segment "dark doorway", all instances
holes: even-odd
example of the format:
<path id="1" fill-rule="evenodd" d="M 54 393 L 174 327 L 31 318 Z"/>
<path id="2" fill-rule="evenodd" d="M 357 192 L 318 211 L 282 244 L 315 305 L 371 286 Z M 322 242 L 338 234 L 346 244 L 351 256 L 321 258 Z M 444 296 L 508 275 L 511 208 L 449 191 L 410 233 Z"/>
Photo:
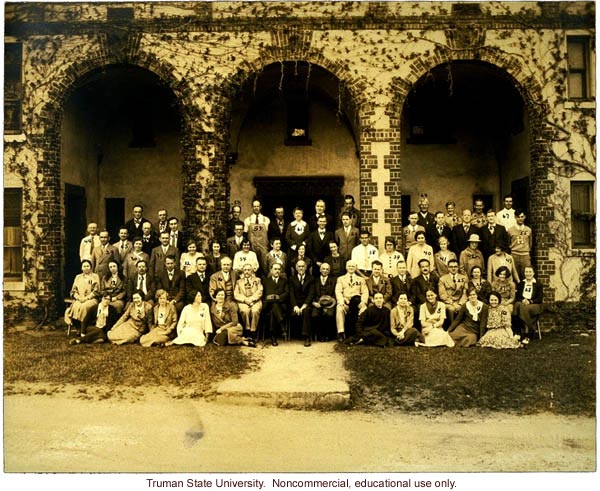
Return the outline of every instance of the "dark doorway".
<path id="1" fill-rule="evenodd" d="M 323 199 L 326 204 L 326 213 L 334 218 L 335 223 L 332 229 L 337 227 L 337 218 L 343 207 L 343 197 L 342 190 L 344 182 L 344 176 L 329 176 L 325 177 L 257 177 L 253 180 L 256 190 L 256 196 L 261 202 L 263 206 L 263 214 L 269 217 L 273 217 L 275 207 L 284 206 L 286 220 L 293 220 L 293 209 L 298 206 L 304 210 L 304 219 L 315 213 L 315 202 L 319 199 Z"/>
<path id="2" fill-rule="evenodd" d="M 111 242 L 117 241 L 119 228 L 125 223 L 125 198 L 105 198 L 105 221 L 107 230 L 109 233 L 111 238 Z M 134 239 L 130 236 L 130 240 Z"/>
<path id="3" fill-rule="evenodd" d="M 512 181 L 511 186 L 511 194 L 513 198 L 513 208 L 518 209 L 524 209 L 527 217 L 526 222 L 530 221 L 529 220 L 530 215 L 529 188 L 529 177 L 526 177 Z"/>
<path id="4" fill-rule="evenodd" d="M 411 195 L 401 195 L 401 215 L 402 225 L 405 226 L 409 224 L 409 216 L 411 212 Z"/>
<path id="5" fill-rule="evenodd" d="M 65 183 L 65 245 L 64 249 L 65 253 L 65 269 L 63 290 L 63 294 L 62 298 L 66 297 L 72 286 L 75 276 L 81 272 L 81 266 L 79 254 L 79 250 L 81 239 L 85 236 L 87 227 L 86 218 L 86 207 L 87 203 L 86 198 L 85 187 Z"/>

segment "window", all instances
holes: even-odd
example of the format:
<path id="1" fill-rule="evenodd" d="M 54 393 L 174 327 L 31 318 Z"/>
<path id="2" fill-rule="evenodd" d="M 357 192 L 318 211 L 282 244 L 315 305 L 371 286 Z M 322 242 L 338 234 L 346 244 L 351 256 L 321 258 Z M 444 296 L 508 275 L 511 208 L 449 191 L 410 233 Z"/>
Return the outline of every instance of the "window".
<path id="1" fill-rule="evenodd" d="M 594 185 L 594 181 L 571 181 L 571 188 L 572 241 L 573 247 L 595 247 L 595 236 Z"/>
<path id="2" fill-rule="evenodd" d="M 569 99 L 590 99 L 589 76 L 589 37 L 581 36 L 569 36 L 567 39 L 568 78 L 568 93 Z"/>
<path id="3" fill-rule="evenodd" d="M 22 96 L 23 89 L 22 84 L 22 43 L 5 43 L 5 70 L 4 89 L 5 93 L 4 104 L 4 132 L 7 134 L 17 134 L 21 132 L 21 118 Z"/>
<path id="4" fill-rule="evenodd" d="M 21 281 L 23 272 L 22 239 L 22 228 L 21 224 L 22 210 L 22 188 L 5 188 L 4 193 L 4 280 Z"/>

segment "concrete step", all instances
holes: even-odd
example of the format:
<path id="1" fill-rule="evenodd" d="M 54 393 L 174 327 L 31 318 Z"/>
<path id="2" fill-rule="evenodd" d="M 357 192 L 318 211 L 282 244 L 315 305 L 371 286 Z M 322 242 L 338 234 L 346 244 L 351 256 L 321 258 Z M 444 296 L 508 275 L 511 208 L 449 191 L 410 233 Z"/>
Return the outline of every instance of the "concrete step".
<path id="1" fill-rule="evenodd" d="M 286 408 L 336 410 L 346 409 L 350 408 L 350 392 L 347 380 L 348 376 L 343 366 L 342 356 L 334 350 L 336 342 L 313 342 L 312 347 L 304 347 L 302 341 L 294 340 L 287 342 L 282 340 L 276 348 L 267 343 L 264 348 L 260 346 L 252 353 L 260 359 L 259 368 L 236 379 L 229 379 L 221 383 L 217 388 L 216 400 L 220 402 L 243 405 L 247 404 Z"/>

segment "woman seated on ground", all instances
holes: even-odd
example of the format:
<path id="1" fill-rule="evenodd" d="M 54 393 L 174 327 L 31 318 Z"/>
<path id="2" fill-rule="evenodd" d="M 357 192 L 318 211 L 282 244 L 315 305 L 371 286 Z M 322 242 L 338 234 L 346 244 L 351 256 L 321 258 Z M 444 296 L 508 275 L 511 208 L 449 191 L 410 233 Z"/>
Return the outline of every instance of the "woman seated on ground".
<path id="1" fill-rule="evenodd" d="M 127 307 L 121 317 L 107 334 L 108 339 L 114 344 L 118 345 L 136 342 L 148 329 L 153 322 L 152 304 L 144 301 L 144 292 L 140 290 L 136 290 L 132 295 L 132 301 Z"/>
<path id="2" fill-rule="evenodd" d="M 89 310 L 97 306 L 98 302 L 98 296 L 100 292 L 100 281 L 98 275 L 92 272 L 92 265 L 90 260 L 84 259 L 81 264 L 82 273 L 76 276 L 69 296 L 74 300 L 66 310 L 64 316 L 64 320 L 67 325 L 73 325 L 77 329 L 81 328 L 81 323 L 87 314 Z"/>
<path id="3" fill-rule="evenodd" d="M 515 315 L 523 325 L 522 331 L 523 335 L 528 337 L 536 332 L 536 325 L 539 318 L 543 311 L 543 285 L 535 279 L 534 269 L 528 265 L 524 270 L 524 279 L 517 285 L 516 292 Z"/>
<path id="4" fill-rule="evenodd" d="M 182 311 L 177 326 L 177 338 L 165 344 L 168 346 L 175 344 L 179 345 L 190 344 L 200 347 L 205 346 L 207 342 L 208 334 L 213 333 L 209 308 L 207 304 L 202 302 L 202 293 L 198 291 L 192 304 L 185 306 Z"/>
<path id="5" fill-rule="evenodd" d="M 454 347 L 455 343 L 448 333 L 442 328 L 446 317 L 445 303 L 438 301 L 437 293 L 429 289 L 426 292 L 426 302 L 420 306 L 419 317 L 422 328 L 422 334 L 425 338 L 425 342 L 419 341 L 415 341 L 415 346 L 421 346 L 432 347 L 441 346 Z"/>
<path id="6" fill-rule="evenodd" d="M 174 331 L 177 323 L 177 312 L 174 304 L 168 301 L 168 293 L 162 289 L 158 289 L 155 296 L 157 302 L 153 310 L 153 320 L 148 333 L 140 337 L 140 344 L 145 347 L 149 347 L 155 345 L 164 345 L 171 340 Z"/>
<path id="7" fill-rule="evenodd" d="M 426 239 L 425 232 L 421 231 L 417 231 L 415 234 L 416 243 L 409 248 L 406 261 L 408 270 L 412 278 L 416 278 L 420 273 L 420 269 L 418 264 L 421 259 L 427 259 L 430 263 L 432 271 L 435 269 L 434 255 L 432 246 L 426 244 Z"/>
<path id="8" fill-rule="evenodd" d="M 440 250 L 434 254 L 435 267 L 440 277 L 449 273 L 448 262 L 453 259 L 458 260 L 455 253 L 448 249 L 450 243 L 447 237 L 442 236 L 438 239 L 438 243 L 440 247 Z"/>
<path id="9" fill-rule="evenodd" d="M 147 265 L 150 259 L 149 255 L 142 250 L 143 244 L 143 240 L 140 236 L 133 239 L 133 248 L 125 257 L 123 264 L 123 274 L 126 280 L 137 273 L 137 262 L 141 260 L 145 261 Z"/>
<path id="10" fill-rule="evenodd" d="M 416 341 L 425 342 L 424 338 L 418 330 L 414 328 L 414 310 L 408 299 L 407 293 L 400 293 L 396 306 L 391 310 L 390 319 L 390 329 L 391 333 L 395 338 L 395 344 L 405 346 L 413 346 Z"/>
<path id="11" fill-rule="evenodd" d="M 512 316 L 514 302 L 516 297 L 516 288 L 514 283 L 511 279 L 509 270 L 506 266 L 502 266 L 495 271 L 496 280 L 491 283 L 492 290 L 497 292 L 502 296 L 501 304 L 506 306 L 511 314 Z"/>
<path id="12" fill-rule="evenodd" d="M 487 324 L 488 309 L 486 304 L 479 300 L 475 289 L 468 290 L 468 301 L 460 309 L 456 317 L 448 329 L 448 332 L 458 347 L 467 347 L 474 346 L 483 335 Z"/>
<path id="13" fill-rule="evenodd" d="M 363 312 L 359 316 L 356 325 L 356 334 L 351 338 L 347 342 L 352 345 L 362 344 L 383 347 L 394 345 L 392 340 L 390 330 L 390 311 L 384 304 L 384 295 L 380 292 L 376 292 L 373 297 L 373 303 Z"/>
<path id="14" fill-rule="evenodd" d="M 196 260 L 201 257 L 205 256 L 201 253 L 197 252 L 197 245 L 194 240 L 190 240 L 187 244 L 187 252 L 182 253 L 180 259 L 180 268 L 184 273 L 186 277 L 197 272 L 196 265 Z"/>
<path id="15" fill-rule="evenodd" d="M 288 273 L 293 277 L 296 273 L 296 263 L 301 260 L 305 262 L 306 266 L 306 271 L 308 272 L 312 271 L 312 260 L 308 257 L 306 257 L 306 247 L 304 244 L 300 244 L 297 248 L 296 254 L 289 262 L 289 268 Z"/>
<path id="16" fill-rule="evenodd" d="M 472 267 L 469 274 L 471 278 L 467 285 L 467 291 L 474 289 L 477 291 L 477 296 L 480 301 L 487 303 L 489 295 L 492 291 L 492 287 L 490 283 L 481 276 L 483 276 L 481 267 L 476 265 Z"/>
<path id="17" fill-rule="evenodd" d="M 210 307 L 210 313 L 213 329 L 216 329 L 213 341 L 217 346 L 232 345 L 237 345 L 241 344 L 247 346 L 256 347 L 254 340 L 242 336 L 243 332 L 243 328 L 238 321 L 237 309 L 231 303 L 226 301 L 226 295 L 224 289 L 217 288 L 214 294 L 215 300 Z"/>
<path id="18" fill-rule="evenodd" d="M 80 337 L 71 338 L 69 344 L 74 345 L 79 344 L 102 343 L 108 340 L 107 333 L 113 326 L 118 318 L 117 312 L 110 304 L 110 295 L 106 293 L 102 295 L 100 303 L 95 307 L 91 308 L 86 315 L 82 322 L 81 333 Z"/>
<path id="19" fill-rule="evenodd" d="M 126 288 L 124 279 L 119 270 L 119 264 L 115 261 L 110 261 L 108 265 L 109 270 L 105 276 L 101 278 L 100 287 L 100 291 L 102 295 L 108 294 L 110 298 L 110 305 L 116 309 L 117 313 L 121 314 L 125 305 Z"/>
<path id="20" fill-rule="evenodd" d="M 500 294 L 496 292 L 492 292 L 489 296 L 488 302 L 489 304 L 486 331 L 477 344 L 477 346 L 501 349 L 508 348 L 518 348 L 523 346 L 518 336 L 515 336 L 511 328 L 511 316 L 507 308 L 501 305 L 501 298 Z"/>

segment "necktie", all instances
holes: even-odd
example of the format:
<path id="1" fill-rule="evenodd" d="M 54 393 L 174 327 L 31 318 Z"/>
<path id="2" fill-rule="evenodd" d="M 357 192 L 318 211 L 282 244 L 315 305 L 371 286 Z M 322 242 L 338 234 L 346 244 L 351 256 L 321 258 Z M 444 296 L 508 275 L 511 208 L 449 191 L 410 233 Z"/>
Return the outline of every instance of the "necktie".
<path id="1" fill-rule="evenodd" d="M 441 235 L 443 231 L 443 228 L 439 226 L 437 228 L 439 234 Z"/>
<path id="2" fill-rule="evenodd" d="M 494 227 L 489 227 L 489 230 L 492 235 L 494 234 Z"/>
<path id="3" fill-rule="evenodd" d="M 352 285 L 354 282 L 353 276 L 351 273 L 350 278 L 350 284 Z"/>
<path id="4" fill-rule="evenodd" d="M 126 242 L 124 241 L 122 241 L 122 247 L 121 245 L 122 250 L 125 250 L 126 248 Z"/>
<path id="5" fill-rule="evenodd" d="M 456 279 L 456 275 L 453 275 L 453 280 L 454 286 L 456 289 L 457 284 Z"/>
<path id="6" fill-rule="evenodd" d="M 140 290 L 142 286 L 142 280 L 144 278 L 140 275 L 138 278 L 138 282 L 137 289 Z"/>
<path id="7" fill-rule="evenodd" d="M 299 276 L 299 280 L 301 284 L 303 284 L 304 278 L 304 276 Z"/>
<path id="8" fill-rule="evenodd" d="M 203 280 L 204 282 L 205 276 L 202 272 L 199 276 L 202 282 Z"/>
<path id="9" fill-rule="evenodd" d="M 258 215 L 256 215 L 255 224 L 259 224 L 259 219 Z"/>
<path id="10" fill-rule="evenodd" d="M 168 272 L 169 280 L 170 281 L 174 280 L 173 279 L 173 274 L 175 273 L 171 272 Z"/>
<path id="11" fill-rule="evenodd" d="M 324 239 L 324 231 L 320 231 L 319 233 L 321 241 L 322 240 Z"/>
<path id="12" fill-rule="evenodd" d="M 464 228 L 465 233 L 468 233 L 469 227 L 468 225 L 465 225 Z"/>

